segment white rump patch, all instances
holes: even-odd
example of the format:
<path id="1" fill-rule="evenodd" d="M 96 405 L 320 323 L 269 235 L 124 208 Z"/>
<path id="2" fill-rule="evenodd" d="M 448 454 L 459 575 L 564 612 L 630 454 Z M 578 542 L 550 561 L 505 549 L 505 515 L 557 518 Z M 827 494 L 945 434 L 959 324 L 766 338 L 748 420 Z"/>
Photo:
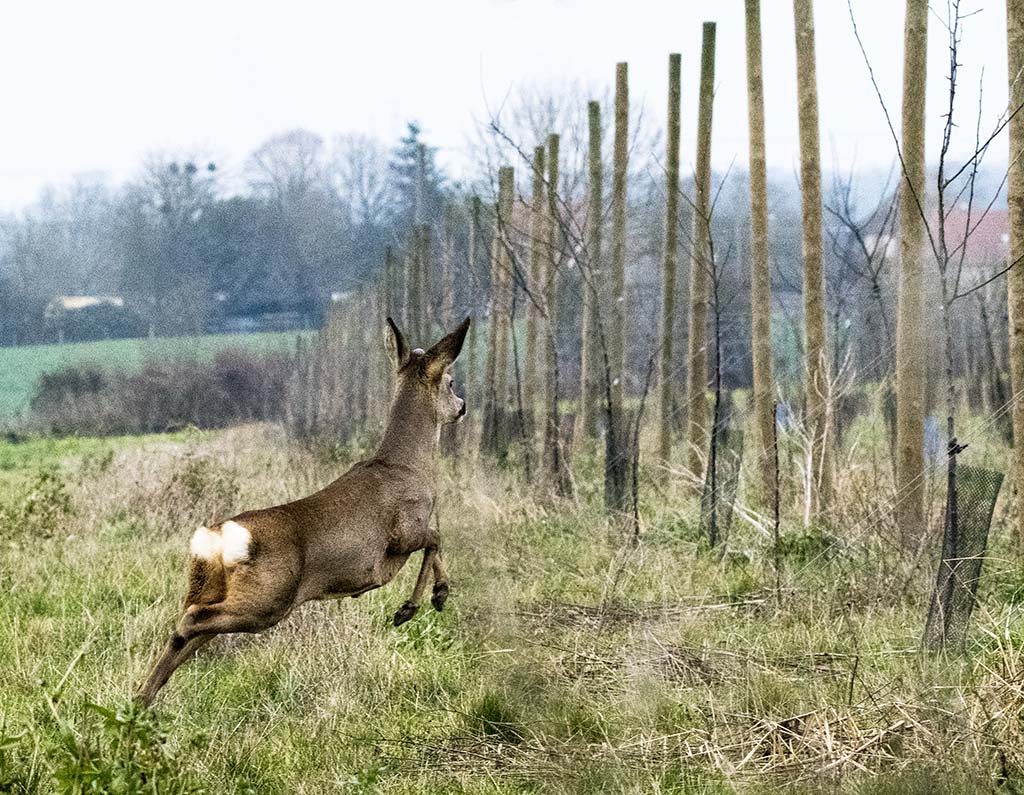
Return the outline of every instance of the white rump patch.
<path id="1" fill-rule="evenodd" d="M 201 525 L 193 534 L 190 544 L 190 551 L 193 556 L 208 560 L 214 559 L 220 557 L 222 544 L 220 534 Z"/>
<path id="2" fill-rule="evenodd" d="M 224 565 L 231 565 L 248 560 L 251 535 L 248 529 L 238 523 L 229 520 L 221 526 L 222 550 L 222 558 Z"/>
<path id="3" fill-rule="evenodd" d="M 190 543 L 190 551 L 193 556 L 207 560 L 220 559 L 225 566 L 232 565 L 248 560 L 251 535 L 247 528 L 233 521 L 227 521 L 217 530 L 199 527 L 194 534 Z"/>

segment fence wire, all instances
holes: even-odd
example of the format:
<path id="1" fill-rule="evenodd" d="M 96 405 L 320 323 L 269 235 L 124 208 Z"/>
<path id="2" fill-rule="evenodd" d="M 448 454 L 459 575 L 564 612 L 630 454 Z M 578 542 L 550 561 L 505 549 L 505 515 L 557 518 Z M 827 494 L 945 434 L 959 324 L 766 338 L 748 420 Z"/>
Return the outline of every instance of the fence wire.
<path id="1" fill-rule="evenodd" d="M 929 608 L 923 642 L 926 648 L 958 650 L 964 647 L 986 549 L 994 509 L 1004 476 L 1000 471 L 965 465 L 958 465 L 947 496 L 941 556 Z"/>

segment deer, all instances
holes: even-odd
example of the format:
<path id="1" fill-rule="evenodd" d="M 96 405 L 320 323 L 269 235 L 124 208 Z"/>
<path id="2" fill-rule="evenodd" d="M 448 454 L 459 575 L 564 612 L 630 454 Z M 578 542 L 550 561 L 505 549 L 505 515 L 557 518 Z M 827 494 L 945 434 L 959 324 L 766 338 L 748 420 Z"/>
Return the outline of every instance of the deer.
<path id="1" fill-rule="evenodd" d="M 306 601 L 358 596 L 388 584 L 416 551 L 424 552 L 412 594 L 394 614 L 393 625 L 399 626 L 414 617 L 432 574 L 432 607 L 441 612 L 451 592 L 437 528 L 429 522 L 436 503 L 435 466 L 442 425 L 460 421 L 466 414 L 466 401 L 457 395 L 451 369 L 462 348 L 470 323 L 469 317 L 427 351 L 409 348 L 401 331 L 389 316 L 386 329 L 387 345 L 396 376 L 394 392 L 383 437 L 373 457 L 360 462 L 316 493 L 278 506 L 247 511 L 193 532 L 189 548 L 187 592 L 174 631 L 138 693 L 137 699 L 148 708 L 172 674 L 215 636 L 230 633 L 258 633 L 276 625 Z"/>

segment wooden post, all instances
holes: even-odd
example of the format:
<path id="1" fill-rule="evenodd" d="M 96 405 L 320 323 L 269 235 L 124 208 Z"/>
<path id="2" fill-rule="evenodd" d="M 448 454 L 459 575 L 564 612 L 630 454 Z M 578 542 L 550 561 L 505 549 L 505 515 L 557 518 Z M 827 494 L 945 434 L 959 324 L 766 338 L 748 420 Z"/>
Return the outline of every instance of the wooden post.
<path id="1" fill-rule="evenodd" d="M 688 346 L 687 399 L 687 414 L 688 468 L 698 476 L 702 474 L 701 453 L 709 449 L 709 430 L 707 393 L 708 379 L 708 313 L 711 261 L 711 234 L 710 161 L 714 81 L 716 26 L 715 22 L 704 22 L 703 33 L 698 115 L 696 169 L 696 194 L 693 218 L 692 252 L 690 263 L 690 304 Z"/>
<path id="2" fill-rule="evenodd" d="M 529 289 L 531 294 L 527 301 L 527 316 L 523 392 L 524 430 L 528 443 L 524 453 L 532 460 L 536 453 L 535 403 L 539 390 L 538 366 L 539 362 L 538 338 L 544 315 L 533 301 L 543 303 L 546 292 L 544 285 L 544 251 L 548 243 L 545 231 L 547 204 L 545 189 L 545 146 L 537 146 L 534 151 L 532 179 Z"/>
<path id="3" fill-rule="evenodd" d="M 658 461 L 664 468 L 668 465 L 671 457 L 674 399 L 675 395 L 673 374 L 674 368 L 673 346 L 677 261 L 678 252 L 680 133 L 681 67 L 681 54 L 675 53 L 669 55 L 668 119 L 668 132 L 666 158 L 666 211 L 663 262 L 662 320 L 659 388 Z"/>
<path id="4" fill-rule="evenodd" d="M 925 109 L 928 0 L 906 0 L 902 118 L 902 157 L 904 171 L 900 186 L 900 261 L 897 328 L 896 377 L 897 382 L 896 453 L 896 520 L 905 548 L 915 548 L 925 531 L 924 506 L 924 471 L 925 359 L 921 354 L 924 341 L 924 288 L 925 222 L 922 215 L 925 190 Z"/>
<path id="5" fill-rule="evenodd" d="M 581 327 L 581 376 L 580 437 L 586 439 L 595 439 L 597 431 L 597 419 L 600 403 L 600 364 L 603 348 L 598 330 L 598 317 L 607 311 L 601 301 L 602 285 L 607 277 L 602 271 L 601 249 L 603 214 L 603 177 L 601 120 L 599 103 L 591 100 L 588 104 L 589 161 L 587 233 L 587 262 L 583 282 L 583 315 Z M 608 321 L 605 313 L 601 318 L 602 324 Z"/>
<path id="6" fill-rule="evenodd" d="M 606 437 L 605 484 L 605 505 L 610 511 L 625 512 L 630 508 L 627 481 L 629 444 L 623 413 L 623 382 L 625 367 L 625 270 L 628 140 L 628 120 L 629 108 L 627 63 L 619 62 L 616 67 L 612 195 L 612 241 L 610 287 L 608 307 L 608 344 L 606 372 L 606 399 L 610 404 L 610 415 Z"/>
<path id="7" fill-rule="evenodd" d="M 1024 109 L 1024 0 L 1006 0 L 1009 95 L 1009 168 L 1007 197 L 1010 235 L 1009 264 L 1014 263 L 1008 274 L 1009 342 L 1011 385 L 1011 394 L 1020 395 L 1024 389 Z M 1020 537 L 1024 541 L 1024 399 L 1019 398 L 1013 402 L 1012 421 L 1014 450 L 1011 474 L 1011 486 L 1016 502 L 1017 531 Z"/>
<path id="8" fill-rule="evenodd" d="M 777 487 L 775 410 L 771 334 L 771 287 L 769 253 L 762 49 L 760 0 L 746 0 L 746 34 L 751 212 L 751 291 L 753 382 L 755 425 L 757 430 L 759 455 L 755 467 L 760 474 L 760 494 L 763 504 L 771 504 Z"/>
<path id="9" fill-rule="evenodd" d="M 486 397 L 481 448 L 501 458 L 507 453 L 508 430 L 505 416 L 508 398 L 508 330 L 512 265 L 509 238 L 514 187 L 514 170 L 509 166 L 499 168 L 499 190 L 492 247 L 491 294 L 491 311 L 489 321 L 489 346 L 484 388 Z"/>
<path id="10" fill-rule="evenodd" d="M 563 234 L 561 229 L 558 187 L 560 135 L 552 133 L 548 136 L 546 161 L 547 171 L 547 266 L 544 280 L 546 321 L 545 350 L 545 385 L 544 462 L 547 474 L 559 494 L 568 494 L 569 480 L 566 476 L 561 434 L 559 364 L 558 360 L 559 286 Z"/>
<path id="11" fill-rule="evenodd" d="M 831 487 L 829 452 L 831 441 L 829 430 L 829 362 L 826 338 L 821 209 L 822 205 L 818 102 L 816 75 L 815 32 L 813 17 L 813 0 L 794 0 L 794 9 L 797 62 L 798 117 L 803 240 L 803 282 L 805 349 L 805 414 L 808 432 L 811 438 L 811 470 L 808 518 L 813 521 L 819 517 L 827 506 Z"/>
<path id="12" fill-rule="evenodd" d="M 482 205 L 480 198 L 475 195 L 471 197 L 470 212 L 470 225 L 467 246 L 467 277 L 468 291 L 467 312 L 473 316 L 468 339 L 468 370 L 464 380 L 466 385 L 466 398 L 478 401 L 478 405 L 483 405 L 483 394 L 480 385 L 478 341 L 479 337 L 479 328 L 482 315 L 478 311 L 480 273 L 479 266 L 479 251 Z"/>

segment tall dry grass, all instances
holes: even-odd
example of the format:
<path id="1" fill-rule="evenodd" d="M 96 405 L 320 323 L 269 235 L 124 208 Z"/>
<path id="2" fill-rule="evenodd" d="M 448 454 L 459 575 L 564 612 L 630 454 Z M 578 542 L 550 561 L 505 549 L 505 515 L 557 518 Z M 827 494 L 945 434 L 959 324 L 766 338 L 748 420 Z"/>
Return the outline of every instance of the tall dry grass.
<path id="1" fill-rule="evenodd" d="M 778 792 L 998 792 L 1017 781 L 1023 764 L 1020 606 L 1024 585 L 997 533 L 966 658 L 923 657 L 918 650 L 931 568 L 896 556 L 871 523 L 870 423 L 866 423 L 858 464 L 839 481 L 845 527 L 803 529 L 796 501 L 786 509 L 783 591 L 776 602 L 769 540 L 756 522 L 739 518 L 722 550 L 708 550 L 696 529 L 700 509 L 686 484 L 643 479 L 644 532 L 636 548 L 602 518 L 599 460 L 577 459 L 578 498 L 559 502 L 512 472 L 469 458 L 441 463 L 439 514 L 454 594 L 444 614 L 426 610 L 397 631 L 388 620 L 412 587 L 413 565 L 386 588 L 355 600 L 307 605 L 266 634 L 219 639 L 176 675 L 159 701 L 154 723 L 125 706 L 171 626 L 182 592 L 186 541 L 194 525 L 307 493 L 335 477 L 366 448 L 353 445 L 311 449 L 272 424 L 111 442 L 109 452 L 48 462 L 49 479 L 29 478 L 2 498 L 0 586 L 8 596 L 0 618 L 0 657 L 8 661 L 2 680 L 0 783 L 14 792 L 74 791 L 81 780 L 147 782 L 161 792 Z"/>

